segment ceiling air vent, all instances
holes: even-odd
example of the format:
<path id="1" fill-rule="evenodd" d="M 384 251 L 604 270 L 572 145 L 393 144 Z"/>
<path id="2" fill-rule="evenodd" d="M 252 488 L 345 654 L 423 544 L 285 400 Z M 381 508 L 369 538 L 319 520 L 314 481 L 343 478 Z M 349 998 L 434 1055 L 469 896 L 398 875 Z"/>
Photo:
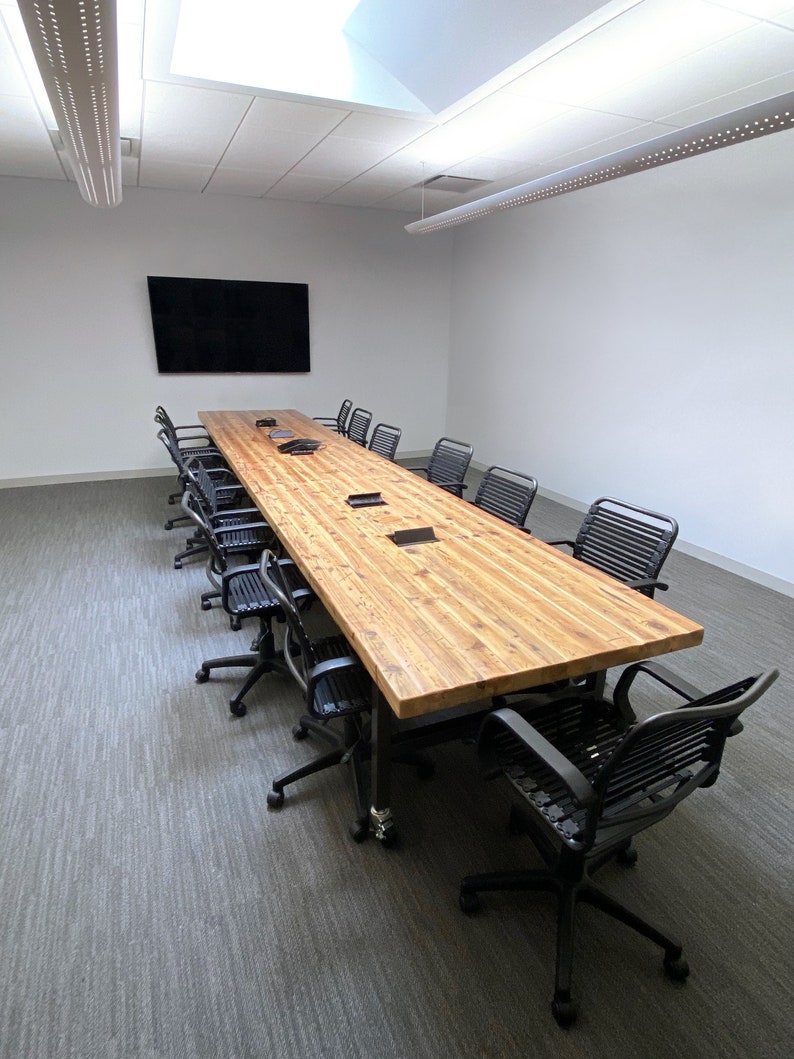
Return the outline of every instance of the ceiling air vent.
<path id="1" fill-rule="evenodd" d="M 491 182 L 487 180 L 453 175 L 441 174 L 424 181 L 422 186 L 428 190 L 451 192 L 463 194 L 480 188 Z"/>

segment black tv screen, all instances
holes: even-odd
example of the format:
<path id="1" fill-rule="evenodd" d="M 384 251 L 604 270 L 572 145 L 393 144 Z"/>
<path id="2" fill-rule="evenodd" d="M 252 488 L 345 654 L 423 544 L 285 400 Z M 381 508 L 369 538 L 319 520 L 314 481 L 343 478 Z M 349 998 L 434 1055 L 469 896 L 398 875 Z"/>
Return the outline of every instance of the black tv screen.
<path id="1" fill-rule="evenodd" d="M 162 374 L 191 373 L 304 373 L 310 371 L 308 285 L 298 283 L 182 278 L 147 276 L 158 372 Z"/>

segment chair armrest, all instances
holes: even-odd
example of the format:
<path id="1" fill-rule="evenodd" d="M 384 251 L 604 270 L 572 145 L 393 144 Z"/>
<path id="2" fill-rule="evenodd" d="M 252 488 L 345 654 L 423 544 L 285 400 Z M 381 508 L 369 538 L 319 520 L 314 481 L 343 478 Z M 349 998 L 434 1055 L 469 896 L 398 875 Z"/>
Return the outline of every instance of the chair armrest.
<path id="1" fill-rule="evenodd" d="M 575 545 L 575 542 L 570 540 L 564 539 L 560 539 L 558 540 L 554 540 L 546 541 L 547 544 L 554 546 L 567 546 L 573 549 Z"/>
<path id="2" fill-rule="evenodd" d="M 495 762 L 495 756 L 489 745 L 490 741 L 486 734 L 492 727 L 499 726 L 508 730 L 535 756 L 542 765 L 554 773 L 581 807 L 588 808 L 596 802 L 596 793 L 590 783 L 577 767 L 562 754 L 526 720 L 510 708 L 501 708 L 487 715 L 481 726 L 478 741 L 478 747 L 486 778 L 501 773 L 501 769 Z"/>
<path id="3" fill-rule="evenodd" d="M 210 437 L 205 433 L 202 434 L 181 436 L 177 438 L 177 444 L 181 446 L 184 442 L 193 441 L 201 441 L 205 443 L 201 448 L 209 447 L 213 447 Z"/>
<path id="4" fill-rule="evenodd" d="M 432 484 L 436 485 L 442 488 L 453 487 L 462 490 L 468 488 L 468 485 L 462 480 L 434 480 Z"/>
<path id="5" fill-rule="evenodd" d="M 215 526 L 222 523 L 224 519 L 235 518 L 242 516 L 255 516 L 256 519 L 262 519 L 262 515 L 258 508 L 254 507 L 246 507 L 244 508 L 234 508 L 225 510 L 212 515 L 209 520 L 212 525 Z"/>
<path id="6" fill-rule="evenodd" d="M 245 521 L 245 522 L 230 526 L 218 526 L 214 527 L 214 533 L 219 540 L 228 535 L 245 530 L 252 530 L 256 529 L 271 530 L 272 528 L 267 522 L 261 521 Z"/>
<path id="7" fill-rule="evenodd" d="M 666 591 L 669 587 L 667 583 L 664 583 L 654 578 L 643 578 L 623 582 L 629 587 L 641 591 L 647 588 L 654 590 Z"/>
<path id="8" fill-rule="evenodd" d="M 684 699 L 687 704 L 703 697 L 704 692 L 700 689 L 682 678 L 663 664 L 653 661 L 643 661 L 629 666 L 621 675 L 614 690 L 613 699 L 615 706 L 626 716 L 626 709 L 633 716 L 633 710 L 630 704 L 629 691 L 635 679 L 640 673 L 644 673 L 670 689 Z"/>
<path id="9" fill-rule="evenodd" d="M 352 656 L 342 656 L 337 658 L 327 659 L 319 663 L 310 669 L 307 674 L 306 697 L 307 704 L 311 704 L 313 700 L 315 689 L 320 680 L 332 673 L 336 673 L 349 670 L 362 668 L 360 661 Z"/>
<path id="10" fill-rule="evenodd" d="M 344 430 L 340 431 L 337 419 L 336 417 L 322 417 L 314 416 L 313 420 L 340 434 L 344 434 Z"/>
<path id="11" fill-rule="evenodd" d="M 516 528 L 527 535 L 532 535 L 532 532 L 528 527 L 524 526 L 517 526 Z"/>
<path id="12" fill-rule="evenodd" d="M 418 466 L 404 465 L 405 469 L 409 470 L 416 473 L 421 473 L 427 475 L 428 471 L 428 467 L 424 466 Z"/>

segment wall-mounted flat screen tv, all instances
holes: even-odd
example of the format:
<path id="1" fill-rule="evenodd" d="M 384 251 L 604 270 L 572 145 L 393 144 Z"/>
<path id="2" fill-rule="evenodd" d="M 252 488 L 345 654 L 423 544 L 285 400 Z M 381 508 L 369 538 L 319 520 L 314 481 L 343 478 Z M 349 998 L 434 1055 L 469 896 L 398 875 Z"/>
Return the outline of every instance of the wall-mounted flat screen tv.
<path id="1" fill-rule="evenodd" d="M 162 374 L 193 373 L 305 373 L 310 371 L 310 349 L 308 285 L 298 283 L 182 278 L 147 276 L 158 372 Z"/>

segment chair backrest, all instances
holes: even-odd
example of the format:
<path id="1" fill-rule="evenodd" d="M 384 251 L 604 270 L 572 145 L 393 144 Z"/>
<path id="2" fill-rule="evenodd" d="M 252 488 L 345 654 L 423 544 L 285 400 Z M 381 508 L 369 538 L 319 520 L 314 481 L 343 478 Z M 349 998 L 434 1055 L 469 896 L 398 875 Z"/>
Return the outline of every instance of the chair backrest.
<path id="1" fill-rule="evenodd" d="M 646 578 L 657 578 L 678 534 L 678 524 L 674 518 L 614 498 L 601 497 L 592 504 L 580 528 L 573 546 L 573 556 L 623 582 Z M 653 587 L 639 589 L 648 595 L 653 595 Z"/>
<path id="2" fill-rule="evenodd" d="M 184 455 L 177 442 L 174 436 L 163 426 L 157 433 L 157 437 L 162 441 L 177 469 L 180 476 L 183 474 L 185 465 Z"/>
<path id="3" fill-rule="evenodd" d="M 479 507 L 515 526 L 523 526 L 527 515 L 538 489 L 538 481 L 533 477 L 495 465 L 488 468 L 484 474 L 473 503 Z"/>
<path id="4" fill-rule="evenodd" d="M 352 413 L 346 432 L 348 438 L 363 446 L 366 446 L 368 430 L 372 419 L 372 413 L 362 408 L 356 408 Z"/>
<path id="5" fill-rule="evenodd" d="M 177 435 L 176 429 L 169 415 L 161 405 L 157 405 L 155 412 L 154 419 L 166 433 L 171 438 L 176 439 Z"/>
<path id="6" fill-rule="evenodd" d="M 369 444 L 369 449 L 385 457 L 390 460 L 394 459 L 401 436 L 401 428 L 380 422 L 374 428 Z"/>
<path id="7" fill-rule="evenodd" d="M 194 457 L 187 461 L 184 465 L 183 471 L 186 485 L 191 487 L 201 500 L 208 514 L 212 515 L 217 514 L 219 507 L 218 497 L 215 483 L 204 465 L 199 459 Z"/>
<path id="8" fill-rule="evenodd" d="M 352 401 L 349 399 L 345 399 L 342 403 L 336 418 L 337 430 L 340 434 L 344 434 L 346 430 L 346 424 L 352 408 Z"/>
<path id="9" fill-rule="evenodd" d="M 631 824 L 633 831 L 640 830 L 668 814 L 681 800 L 700 787 L 711 785 L 717 779 L 726 740 L 735 721 L 743 711 L 760 697 L 779 675 L 775 669 L 763 674 L 747 678 L 677 709 L 654 715 L 631 726 L 593 777 L 592 784 L 597 796 L 589 825 L 589 838 L 594 838 L 596 830 L 620 828 Z"/>
<path id="10" fill-rule="evenodd" d="M 260 560 L 260 576 L 266 588 L 278 601 L 282 609 L 287 627 L 284 644 L 284 659 L 296 680 L 305 692 L 307 688 L 307 671 L 319 662 L 313 643 L 304 626 L 298 601 L 282 564 L 271 550 L 267 549 L 262 552 Z M 299 654 L 295 654 L 290 648 L 293 643 L 299 650 Z"/>
<path id="11" fill-rule="evenodd" d="M 452 482 L 462 482 L 468 469 L 473 453 L 473 448 L 470 444 L 447 437 L 441 437 L 436 444 L 428 462 L 427 473 L 427 480 L 435 484 L 443 485 Z M 461 490 L 452 490 L 459 495 Z"/>

